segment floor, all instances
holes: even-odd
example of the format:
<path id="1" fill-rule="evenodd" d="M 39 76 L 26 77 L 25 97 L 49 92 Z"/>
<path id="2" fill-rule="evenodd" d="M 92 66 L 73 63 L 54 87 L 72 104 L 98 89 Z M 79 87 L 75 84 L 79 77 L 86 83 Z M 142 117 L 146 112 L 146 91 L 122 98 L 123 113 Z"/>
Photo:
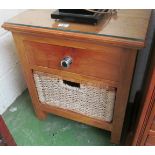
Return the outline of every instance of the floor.
<path id="1" fill-rule="evenodd" d="M 73 121 L 64 118 L 49 114 L 47 119 L 43 121 L 38 120 L 34 113 L 29 94 L 27 90 L 12 104 L 12 106 L 4 113 L 3 117 L 7 125 L 17 144 L 17 145 L 22 146 L 34 146 L 38 145 L 51 146 L 104 146 L 115 145 L 110 143 L 110 133 L 106 131 L 96 128 L 89 126 Z"/>

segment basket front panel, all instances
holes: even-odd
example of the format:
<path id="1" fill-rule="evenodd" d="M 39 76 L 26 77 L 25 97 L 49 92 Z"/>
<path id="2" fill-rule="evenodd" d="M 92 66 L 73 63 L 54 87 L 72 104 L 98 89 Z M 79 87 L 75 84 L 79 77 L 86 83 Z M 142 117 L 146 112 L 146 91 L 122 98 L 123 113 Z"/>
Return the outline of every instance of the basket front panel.
<path id="1" fill-rule="evenodd" d="M 38 92 L 39 99 L 42 104 L 46 104 L 73 111 L 93 118 L 98 119 L 109 122 L 112 121 L 113 112 L 115 97 L 116 91 L 114 90 L 109 90 L 108 88 L 102 87 L 93 86 L 92 84 L 86 83 L 80 83 L 80 87 L 76 87 L 70 86 L 64 83 L 62 79 L 60 77 L 53 75 L 48 76 L 47 74 L 43 74 L 43 73 L 39 74 L 38 72 L 34 74 L 34 78 L 36 86 L 36 88 Z"/>

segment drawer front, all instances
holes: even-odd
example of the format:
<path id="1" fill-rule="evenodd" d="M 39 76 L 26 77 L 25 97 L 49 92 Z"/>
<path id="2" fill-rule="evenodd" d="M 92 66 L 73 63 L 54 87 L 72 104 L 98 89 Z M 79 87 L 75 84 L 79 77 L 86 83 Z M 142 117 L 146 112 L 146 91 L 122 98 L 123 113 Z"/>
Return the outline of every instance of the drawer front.
<path id="1" fill-rule="evenodd" d="M 30 64 L 33 65 L 51 68 L 54 69 L 65 70 L 69 72 L 77 73 L 82 75 L 98 77 L 99 78 L 103 78 L 107 80 L 115 81 L 119 81 L 119 72 L 121 56 L 121 49 L 118 49 L 114 50 L 114 48 L 106 47 L 101 51 L 95 51 L 84 49 L 73 48 L 42 43 L 26 41 L 24 41 L 24 43 L 28 59 Z M 66 56 L 68 56 L 72 57 L 73 61 L 69 68 L 63 69 L 60 64 L 61 60 Z"/>

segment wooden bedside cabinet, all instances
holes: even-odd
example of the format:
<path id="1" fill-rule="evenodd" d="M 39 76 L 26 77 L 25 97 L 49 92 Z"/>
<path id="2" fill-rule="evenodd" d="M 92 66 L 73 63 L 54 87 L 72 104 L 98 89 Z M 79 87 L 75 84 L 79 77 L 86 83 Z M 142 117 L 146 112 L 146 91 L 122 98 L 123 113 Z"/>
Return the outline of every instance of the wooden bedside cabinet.
<path id="1" fill-rule="evenodd" d="M 13 35 L 24 72 L 28 87 L 36 114 L 39 119 L 45 119 L 48 113 L 54 114 L 90 125 L 107 130 L 111 132 L 111 142 L 115 143 L 119 143 L 121 135 L 125 112 L 129 94 L 130 86 L 134 69 L 135 62 L 138 49 L 144 48 L 144 46 L 151 10 L 118 10 L 117 15 L 107 23 L 108 15 L 102 22 L 95 26 L 91 25 L 72 23 L 65 23 L 61 21 L 56 21 L 50 18 L 51 10 L 29 10 L 15 17 L 3 25 L 4 28 L 11 31 Z"/>

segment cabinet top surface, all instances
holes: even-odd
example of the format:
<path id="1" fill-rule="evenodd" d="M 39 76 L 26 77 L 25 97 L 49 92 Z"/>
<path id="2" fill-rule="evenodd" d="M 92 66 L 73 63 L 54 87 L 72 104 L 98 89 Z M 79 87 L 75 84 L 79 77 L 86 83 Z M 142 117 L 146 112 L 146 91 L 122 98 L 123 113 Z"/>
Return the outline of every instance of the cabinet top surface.
<path id="1" fill-rule="evenodd" d="M 59 21 L 54 20 L 56 19 L 51 19 L 51 13 L 55 10 L 29 10 L 22 13 L 7 21 L 6 23 L 13 24 L 20 26 L 26 26 L 30 27 L 47 29 L 51 30 L 55 30 L 71 32 L 86 34 L 90 34 L 98 36 L 105 36 L 117 38 L 121 38 L 123 39 L 140 41 L 144 42 L 146 35 L 150 17 L 151 13 L 151 10 L 124 10 L 120 9 L 122 10 L 118 10 L 116 15 L 113 15 L 110 19 L 107 14 L 100 23 L 96 25 L 92 25 L 75 23 Z"/>

